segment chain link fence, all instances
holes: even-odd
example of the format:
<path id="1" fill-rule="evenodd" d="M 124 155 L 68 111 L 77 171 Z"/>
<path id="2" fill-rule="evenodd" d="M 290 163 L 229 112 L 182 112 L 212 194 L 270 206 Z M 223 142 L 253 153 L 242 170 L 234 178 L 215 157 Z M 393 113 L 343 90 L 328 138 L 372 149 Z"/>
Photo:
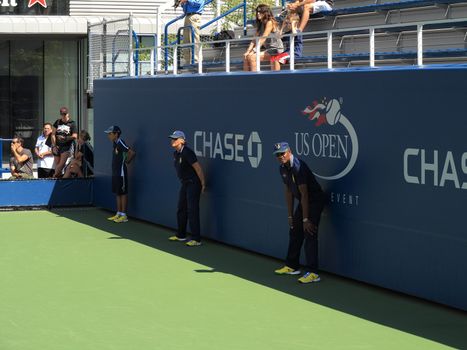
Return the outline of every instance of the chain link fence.
<path id="1" fill-rule="evenodd" d="M 126 76 L 131 75 L 132 64 L 131 59 L 133 25 L 132 16 L 110 21 L 104 20 L 98 23 L 88 24 L 89 65 L 88 82 L 88 93 L 93 93 L 93 81 L 99 78 L 113 76 L 111 77 Z"/>

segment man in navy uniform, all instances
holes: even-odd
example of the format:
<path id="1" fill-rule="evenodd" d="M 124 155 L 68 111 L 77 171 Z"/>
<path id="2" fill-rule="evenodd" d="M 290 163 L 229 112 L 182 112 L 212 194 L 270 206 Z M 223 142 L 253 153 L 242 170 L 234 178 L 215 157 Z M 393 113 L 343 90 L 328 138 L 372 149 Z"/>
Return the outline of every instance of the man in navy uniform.
<path id="1" fill-rule="evenodd" d="M 300 274 L 300 266 L 299 261 L 301 249 L 304 242 L 304 247 L 307 265 L 306 273 L 297 280 L 302 283 L 308 283 L 321 281 L 317 273 L 318 267 L 318 227 L 322 211 L 326 201 L 324 192 L 306 163 L 293 155 L 288 143 L 285 142 L 275 143 L 273 152 L 280 164 L 280 173 L 285 186 L 285 196 L 288 210 L 289 236 L 289 245 L 285 266 L 275 271 L 275 273 L 281 275 L 285 274 L 294 275 Z M 294 212 L 294 200 L 298 200 L 298 205 Z"/>
<path id="2" fill-rule="evenodd" d="M 128 221 L 127 215 L 126 213 L 128 201 L 128 178 L 127 165 L 131 162 L 135 155 L 135 153 L 121 138 L 121 129 L 117 126 L 110 126 L 105 132 L 107 135 L 109 140 L 113 143 L 112 164 L 112 192 L 116 195 L 117 213 L 113 216 L 109 217 L 108 220 L 118 223 L 123 223 Z"/>
<path id="3" fill-rule="evenodd" d="M 174 156 L 174 163 L 177 175 L 181 182 L 181 186 L 179 194 L 177 213 L 178 230 L 176 235 L 169 238 L 172 241 L 187 241 L 186 234 L 187 222 L 189 223 L 191 231 L 191 239 L 185 244 L 188 246 L 197 246 L 201 245 L 200 227 L 199 207 L 200 195 L 205 189 L 205 181 L 204 174 L 195 154 L 190 148 L 186 146 L 186 139 L 185 135 L 182 131 L 176 130 L 169 137 L 171 140 L 171 146 L 175 149 Z"/>

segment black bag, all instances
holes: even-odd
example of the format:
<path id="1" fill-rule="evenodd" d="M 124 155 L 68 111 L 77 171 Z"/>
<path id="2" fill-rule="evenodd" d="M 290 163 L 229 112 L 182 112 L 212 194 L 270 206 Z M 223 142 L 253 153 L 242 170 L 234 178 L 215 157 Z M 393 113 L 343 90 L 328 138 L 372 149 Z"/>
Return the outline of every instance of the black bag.
<path id="1" fill-rule="evenodd" d="M 213 38 L 213 41 L 227 40 L 234 39 L 235 37 L 234 32 L 231 30 L 223 30 L 218 33 L 215 34 Z M 216 47 L 221 47 L 225 46 L 225 43 L 223 42 L 219 43 L 214 43 L 213 46 Z"/>

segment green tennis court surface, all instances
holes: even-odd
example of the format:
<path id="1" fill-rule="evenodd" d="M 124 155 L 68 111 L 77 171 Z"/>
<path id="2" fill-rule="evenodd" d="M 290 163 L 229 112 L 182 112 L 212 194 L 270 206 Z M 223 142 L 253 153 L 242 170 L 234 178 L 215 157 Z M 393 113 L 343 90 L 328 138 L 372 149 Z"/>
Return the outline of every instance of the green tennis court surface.
<path id="1" fill-rule="evenodd" d="M 143 222 L 132 220 L 124 225 L 106 221 L 109 212 L 90 208 L 46 211 L 0 212 L 0 350 L 21 349 L 47 350 L 124 349 L 282 349 L 410 349 L 467 348 L 467 318 L 465 313 L 327 274 L 322 274 L 323 282 L 311 285 L 298 285 L 295 276 L 275 276 L 272 271 L 280 265 L 279 261 L 208 241 L 202 247 L 190 248 L 180 243 L 167 241 L 171 231 Z"/>

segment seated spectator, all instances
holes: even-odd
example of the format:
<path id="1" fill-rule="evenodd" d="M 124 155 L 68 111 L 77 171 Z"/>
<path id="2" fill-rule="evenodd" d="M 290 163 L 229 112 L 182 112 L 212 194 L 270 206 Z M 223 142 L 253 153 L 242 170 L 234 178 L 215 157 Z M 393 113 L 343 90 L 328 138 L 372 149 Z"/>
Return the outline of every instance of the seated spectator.
<path id="1" fill-rule="evenodd" d="M 33 178 L 33 159 L 31 151 L 29 149 L 23 148 L 24 140 L 20 137 L 15 137 L 11 143 L 11 149 L 10 168 L 11 176 L 8 180 L 21 179 L 29 179 Z"/>
<path id="2" fill-rule="evenodd" d="M 59 109 L 61 117 L 53 124 L 54 128 L 53 139 L 54 142 L 53 153 L 55 157 L 55 168 L 54 177 L 62 177 L 62 172 L 68 160 L 73 153 L 73 146 L 74 142 L 77 138 L 77 132 L 76 123 L 70 118 L 68 110 L 65 106 Z"/>
<path id="3" fill-rule="evenodd" d="M 260 50 L 260 61 L 269 61 L 272 55 L 276 55 L 283 52 L 283 44 L 280 36 L 279 26 L 273 15 L 269 5 L 262 4 L 257 6 L 256 11 L 256 25 L 257 31 L 247 50 L 244 54 L 243 71 L 257 71 L 256 62 L 256 52 Z M 256 47 L 256 37 L 260 37 L 258 43 L 258 47 Z M 271 34 L 275 35 L 270 38 L 267 37 Z M 264 45 L 265 50 L 261 51 L 261 50 Z"/>
<path id="4" fill-rule="evenodd" d="M 65 178 L 76 177 L 88 177 L 93 175 L 93 146 L 88 142 L 92 139 L 89 134 L 86 130 L 81 130 L 77 143 L 76 150 L 74 158 L 66 169 L 65 173 L 63 177 Z"/>
<path id="5" fill-rule="evenodd" d="M 281 33 L 288 35 L 291 34 L 298 34 L 294 36 L 294 57 L 301 57 L 303 50 L 303 37 L 300 30 L 299 31 L 298 26 L 300 19 L 298 13 L 294 11 L 288 11 L 287 15 L 281 27 Z M 273 70 L 280 70 L 281 66 L 279 65 L 288 63 L 290 56 L 290 46 L 291 36 L 287 36 L 283 38 L 283 42 L 286 49 L 284 52 L 278 55 L 271 57 L 271 62 L 273 66 Z"/>
<path id="6" fill-rule="evenodd" d="M 316 14 L 320 12 L 327 11 L 332 11 L 333 0 L 298 0 L 287 5 L 287 9 L 294 11 L 301 9 L 303 13 L 301 19 L 300 24 L 298 29 L 303 32 L 309 20 L 310 14 Z"/>
<path id="7" fill-rule="evenodd" d="M 43 133 L 38 137 L 36 142 L 35 153 L 38 158 L 37 166 L 38 178 L 48 178 L 53 177 L 54 171 L 54 157 L 52 153 L 52 133 L 53 129 L 51 123 L 45 123 L 43 126 Z"/>

